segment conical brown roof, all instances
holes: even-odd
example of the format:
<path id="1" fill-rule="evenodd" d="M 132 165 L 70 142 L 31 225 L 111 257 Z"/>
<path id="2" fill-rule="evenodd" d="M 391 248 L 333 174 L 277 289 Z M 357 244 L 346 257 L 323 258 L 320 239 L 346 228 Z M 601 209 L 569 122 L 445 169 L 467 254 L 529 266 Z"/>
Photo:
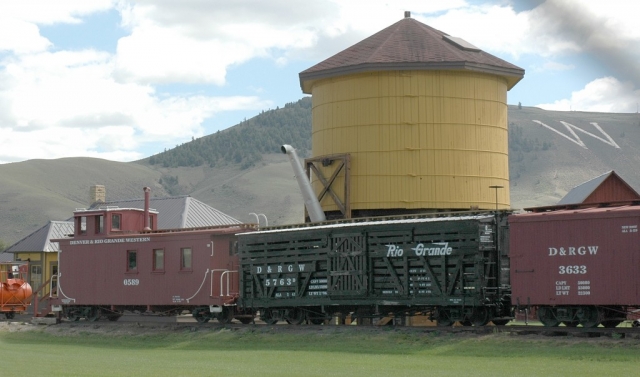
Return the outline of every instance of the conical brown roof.
<path id="1" fill-rule="evenodd" d="M 505 77 L 509 90 L 525 76 L 523 69 L 485 52 L 462 40 L 451 36 L 409 17 L 406 17 L 400 21 L 300 73 L 299 75 L 301 87 L 304 93 L 311 94 L 312 84 L 315 80 L 363 72 L 397 70 L 468 70 L 487 73 Z"/>

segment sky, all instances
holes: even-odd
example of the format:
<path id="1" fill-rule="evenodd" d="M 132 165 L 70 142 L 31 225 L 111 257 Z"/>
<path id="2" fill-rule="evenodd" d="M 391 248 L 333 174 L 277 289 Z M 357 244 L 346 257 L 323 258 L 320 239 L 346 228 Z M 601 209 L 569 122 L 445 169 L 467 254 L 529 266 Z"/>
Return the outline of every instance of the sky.
<path id="1" fill-rule="evenodd" d="M 402 19 L 406 10 L 417 20 L 453 36 L 460 37 L 487 52 L 525 69 L 524 79 L 508 92 L 508 104 L 534 106 L 549 110 L 637 113 L 640 95 L 640 30 L 634 3 L 627 0 L 369 0 L 365 2 L 350 0 L 180 0 L 1 0 L 0 5 L 0 163 L 71 157 L 91 157 L 125 162 L 138 160 L 227 128 L 267 110 L 304 98 L 297 74 Z"/>

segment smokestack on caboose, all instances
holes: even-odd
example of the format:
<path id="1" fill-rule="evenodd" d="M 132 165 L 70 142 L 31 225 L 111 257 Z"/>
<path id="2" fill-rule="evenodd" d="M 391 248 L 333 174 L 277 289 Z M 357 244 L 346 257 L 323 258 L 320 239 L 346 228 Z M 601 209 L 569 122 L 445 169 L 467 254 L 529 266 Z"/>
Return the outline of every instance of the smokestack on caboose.
<path id="1" fill-rule="evenodd" d="M 510 208 L 509 189 L 507 110 L 507 92 L 523 78 L 524 70 L 485 52 L 465 41 L 442 32 L 415 20 L 406 11 L 405 18 L 299 74 L 302 92 L 312 95 L 312 155 L 306 162 L 314 192 L 319 195 L 321 208 L 328 218 L 354 217 L 432 211 Z M 490 186 L 502 186 L 502 190 L 491 190 Z"/>

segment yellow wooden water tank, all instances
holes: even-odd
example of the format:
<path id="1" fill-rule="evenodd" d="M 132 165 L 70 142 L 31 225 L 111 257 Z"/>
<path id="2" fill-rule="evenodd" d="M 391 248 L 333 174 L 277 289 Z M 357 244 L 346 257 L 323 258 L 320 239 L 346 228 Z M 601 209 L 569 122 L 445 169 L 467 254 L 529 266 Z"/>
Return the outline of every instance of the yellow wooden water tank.
<path id="1" fill-rule="evenodd" d="M 506 81 L 500 77 L 478 73 L 447 71 L 385 71 L 337 77 L 316 82 L 313 87 L 313 113 L 312 155 L 317 156 L 344 153 L 351 153 L 351 205 L 353 210 L 370 209 L 468 209 L 475 206 L 490 209 L 496 207 L 495 190 L 488 187 L 497 185 L 505 187 L 498 190 L 498 208 L 509 208 L 509 189 Z M 321 203 L 324 211 L 334 211 L 338 208 L 327 199 Z M 317 193 L 322 188 L 317 179 L 312 183 Z M 330 175 L 328 167 L 325 175 Z"/>
<path id="2" fill-rule="evenodd" d="M 409 18 L 405 19 L 300 74 L 303 92 L 312 94 L 312 157 L 349 153 L 351 161 L 351 209 L 355 211 L 382 210 L 441 210 L 510 208 L 509 185 L 507 107 L 507 91 L 523 77 L 524 71 L 471 45 Z M 321 202 L 324 212 L 339 211 L 335 203 L 326 196 Z M 323 185 L 312 175 L 312 185 L 316 193 L 321 192 Z M 332 166 L 321 168 L 325 176 L 331 176 Z M 342 187 L 342 176 L 332 186 Z"/>

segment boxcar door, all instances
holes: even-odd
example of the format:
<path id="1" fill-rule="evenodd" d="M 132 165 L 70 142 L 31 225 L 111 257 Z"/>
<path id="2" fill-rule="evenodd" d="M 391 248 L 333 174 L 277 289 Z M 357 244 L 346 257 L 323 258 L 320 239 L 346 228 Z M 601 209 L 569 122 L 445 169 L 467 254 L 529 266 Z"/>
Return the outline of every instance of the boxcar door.
<path id="1" fill-rule="evenodd" d="M 367 246 L 366 233 L 343 234 L 336 234 L 331 239 L 331 249 L 328 260 L 328 295 L 332 298 L 348 298 L 354 296 L 366 296 L 368 288 L 367 267 Z"/>

